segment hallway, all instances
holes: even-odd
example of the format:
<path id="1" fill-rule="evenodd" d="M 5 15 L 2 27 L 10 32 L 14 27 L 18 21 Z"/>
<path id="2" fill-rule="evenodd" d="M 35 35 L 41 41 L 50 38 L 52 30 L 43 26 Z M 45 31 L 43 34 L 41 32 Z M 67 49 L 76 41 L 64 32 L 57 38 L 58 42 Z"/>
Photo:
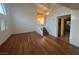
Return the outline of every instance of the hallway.
<path id="1" fill-rule="evenodd" d="M 13 35 L 1 46 L 0 47 L 0 54 L 9 55 L 19 55 L 17 54 L 22 55 L 66 55 L 75 54 L 79 54 L 79 48 L 76 47 L 61 40 L 57 40 L 57 38 L 50 36 L 43 37 L 38 34 L 35 32 L 28 32 L 30 33 L 17 34 Z"/>

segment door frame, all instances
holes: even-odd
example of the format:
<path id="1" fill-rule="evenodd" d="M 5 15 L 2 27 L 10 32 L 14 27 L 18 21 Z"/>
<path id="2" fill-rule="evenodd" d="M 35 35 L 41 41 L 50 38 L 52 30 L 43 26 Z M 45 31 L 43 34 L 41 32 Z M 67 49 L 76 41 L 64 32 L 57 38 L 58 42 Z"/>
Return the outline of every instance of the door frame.
<path id="1" fill-rule="evenodd" d="M 58 23 L 59 17 L 61 17 L 61 38 L 64 34 L 64 30 L 65 28 L 64 23 L 65 19 L 64 21 L 65 17 L 66 16 L 68 15 L 62 15 L 64 16 L 57 16 L 56 19 L 56 28 L 57 38 L 58 36 L 58 29 L 59 31 L 58 27 Z M 70 15 L 71 17 L 71 14 L 67 14 Z"/>

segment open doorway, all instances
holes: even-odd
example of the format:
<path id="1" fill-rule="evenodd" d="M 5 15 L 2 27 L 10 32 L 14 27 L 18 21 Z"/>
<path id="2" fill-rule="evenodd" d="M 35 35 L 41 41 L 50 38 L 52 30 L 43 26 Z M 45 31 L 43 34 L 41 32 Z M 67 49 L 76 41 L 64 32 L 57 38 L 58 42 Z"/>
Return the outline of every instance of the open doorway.
<path id="1" fill-rule="evenodd" d="M 61 17 L 59 17 L 58 20 L 58 37 L 61 37 Z"/>
<path id="2" fill-rule="evenodd" d="M 58 23 L 57 24 L 58 29 L 57 27 L 58 31 L 57 29 L 58 35 L 58 37 L 62 40 L 67 41 L 65 42 L 69 42 L 70 32 L 71 19 L 71 15 L 66 15 L 62 16 L 58 16 L 57 19 Z"/>

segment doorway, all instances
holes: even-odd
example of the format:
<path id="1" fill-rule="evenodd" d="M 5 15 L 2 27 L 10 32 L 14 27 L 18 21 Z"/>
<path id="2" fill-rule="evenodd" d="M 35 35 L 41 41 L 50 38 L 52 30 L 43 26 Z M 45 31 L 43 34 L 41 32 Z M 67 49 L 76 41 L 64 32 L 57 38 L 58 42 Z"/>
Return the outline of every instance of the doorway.
<path id="1" fill-rule="evenodd" d="M 69 42 L 70 35 L 70 31 L 71 19 L 71 15 L 65 15 L 63 16 L 58 16 L 57 21 L 58 19 L 58 27 L 57 25 L 58 29 L 57 27 L 58 31 L 57 29 L 58 34 L 58 38 L 59 38 L 64 41 Z"/>
<path id="2" fill-rule="evenodd" d="M 62 36 L 61 35 L 61 17 L 59 17 L 58 20 L 58 37 Z"/>

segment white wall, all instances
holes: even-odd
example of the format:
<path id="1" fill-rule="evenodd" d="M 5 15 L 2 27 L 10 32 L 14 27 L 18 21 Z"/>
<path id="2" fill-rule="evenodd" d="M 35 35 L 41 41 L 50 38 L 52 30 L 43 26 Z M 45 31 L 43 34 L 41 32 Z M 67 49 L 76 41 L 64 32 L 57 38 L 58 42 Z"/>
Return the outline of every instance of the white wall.
<path id="1" fill-rule="evenodd" d="M 7 15 L 5 16 L 0 16 L 0 18 L 3 18 L 5 20 L 6 24 L 8 27 L 8 29 L 6 31 L 2 32 L 0 32 L 0 45 L 12 34 L 20 33 L 27 32 L 35 31 L 40 34 L 42 35 L 42 33 L 39 22 L 37 22 L 35 12 L 36 14 L 36 10 L 35 5 L 31 4 L 9 4 L 9 6 L 4 5 L 6 6 Z M 70 31 L 71 29 L 70 34 L 70 43 L 74 45 L 79 47 L 79 35 L 78 37 L 79 33 L 79 26 L 78 28 L 79 20 L 79 10 L 73 10 L 57 4 L 54 9 L 53 7 L 52 10 L 53 10 L 46 20 L 46 27 L 48 31 L 50 34 L 51 35 L 56 36 L 57 38 L 56 25 L 56 17 L 59 16 L 70 14 L 71 14 L 71 27 Z M 10 6 L 10 11 L 9 9 Z"/>
<path id="2" fill-rule="evenodd" d="M 19 33 L 30 32 L 35 31 L 41 35 L 42 35 L 42 33 L 39 22 L 37 22 L 36 17 L 36 6 L 33 4 L 5 4 L 5 6 L 7 14 L 6 16 L 0 16 L 0 18 L 4 19 L 5 23 L 6 21 L 6 26 L 9 28 L 5 31 L 4 32 L 0 32 L 0 45 L 8 39 L 8 36 L 9 38 L 11 34 L 15 34 Z"/>
<path id="3" fill-rule="evenodd" d="M 54 10 L 52 14 L 51 12 L 51 15 L 47 18 L 46 23 L 46 27 L 48 31 L 50 34 L 51 35 L 55 36 L 56 37 L 57 37 L 56 26 L 56 17 L 59 16 L 70 14 L 71 14 L 71 22 L 70 35 L 70 41 L 69 42 L 74 45 L 79 47 L 79 25 L 78 27 L 79 23 L 79 10 L 70 9 L 62 6 L 59 6 L 57 5 Z"/>
<path id="4" fill-rule="evenodd" d="M 40 34 L 43 35 L 42 31 L 41 30 L 39 22 L 37 22 L 36 18 L 36 14 L 35 14 L 37 9 L 34 7 L 37 7 L 33 4 L 12 4 L 11 6 L 10 4 L 12 15 L 11 14 L 12 18 L 12 22 L 11 25 L 12 23 L 13 32 L 14 34 L 19 33 L 28 32 L 35 31 Z M 71 14 L 71 27 L 70 31 L 71 29 L 70 34 L 70 43 L 74 45 L 79 46 L 79 39 L 78 41 L 79 37 L 78 38 L 79 31 L 78 33 L 79 28 L 75 26 L 79 25 L 78 24 L 79 20 L 78 21 L 79 16 L 78 18 L 79 12 L 78 10 L 73 10 L 69 8 L 62 6 L 58 4 L 54 5 L 56 6 L 51 5 L 53 6 L 51 6 L 53 11 L 51 13 L 46 20 L 46 27 L 50 35 L 56 36 L 57 38 L 56 25 L 56 17 L 59 16 Z M 55 8 L 53 8 L 54 6 Z"/>
<path id="5" fill-rule="evenodd" d="M 10 22 L 11 18 L 10 20 L 10 15 L 9 11 L 8 6 L 5 5 L 5 7 L 7 14 L 4 16 L 5 15 L 1 16 L 0 14 L 0 21 L 2 18 L 5 22 L 8 29 L 2 32 L 0 32 L 0 45 L 8 39 L 8 36 L 9 38 L 12 33 L 11 32 L 11 26 Z"/>
<path id="6" fill-rule="evenodd" d="M 70 43 L 74 45 L 79 47 L 79 10 L 73 10 L 71 18 L 71 25 L 70 38 Z"/>
<path id="7" fill-rule="evenodd" d="M 46 27 L 50 35 L 52 35 L 56 37 L 57 37 L 56 24 L 56 17 L 59 16 L 71 14 L 71 10 L 70 9 L 65 7 L 58 4 L 54 7 L 56 8 L 52 8 L 53 12 L 51 12 L 51 13 L 48 17 L 46 21 Z"/>
<path id="8" fill-rule="evenodd" d="M 36 21 L 37 25 L 35 29 L 35 33 L 36 32 L 42 36 L 43 36 L 43 31 L 39 21 L 37 19 L 37 23 Z"/>
<path id="9" fill-rule="evenodd" d="M 12 20 L 13 34 L 22 33 L 27 32 L 31 32 L 35 31 L 42 35 L 42 34 L 39 23 L 37 22 L 36 18 L 36 14 L 37 10 L 36 12 L 36 6 L 33 4 L 10 4 L 9 3 L 11 12 Z"/>

